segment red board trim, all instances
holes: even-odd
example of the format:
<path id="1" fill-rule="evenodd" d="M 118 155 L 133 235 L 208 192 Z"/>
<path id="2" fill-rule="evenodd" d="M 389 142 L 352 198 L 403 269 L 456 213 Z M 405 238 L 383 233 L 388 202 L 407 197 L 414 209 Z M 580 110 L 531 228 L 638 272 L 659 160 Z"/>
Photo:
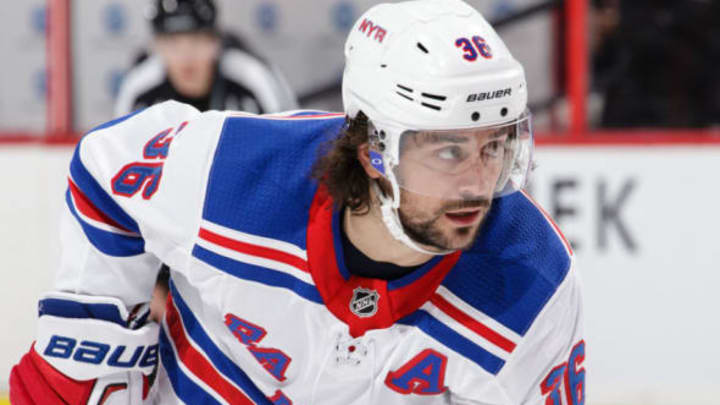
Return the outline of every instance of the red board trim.
<path id="1" fill-rule="evenodd" d="M 720 145 L 720 129 L 620 129 L 616 130 L 603 130 L 586 132 L 577 136 L 562 132 L 537 132 L 535 142 L 539 147 L 547 146 L 683 146 L 708 145 Z M 30 145 L 73 146 L 80 140 L 81 134 L 67 133 L 53 135 L 24 132 L 0 132 L 0 145 Z"/>

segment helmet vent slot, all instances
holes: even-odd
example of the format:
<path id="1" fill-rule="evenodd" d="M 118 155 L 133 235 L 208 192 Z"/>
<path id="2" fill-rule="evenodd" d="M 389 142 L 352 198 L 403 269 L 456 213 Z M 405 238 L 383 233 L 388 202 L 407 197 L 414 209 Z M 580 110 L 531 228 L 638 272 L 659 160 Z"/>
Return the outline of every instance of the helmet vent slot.
<path id="1" fill-rule="evenodd" d="M 410 101 L 414 101 L 414 99 L 400 92 L 397 92 L 395 93 L 402 97 Z"/>
<path id="2" fill-rule="evenodd" d="M 416 101 L 411 95 L 405 93 L 414 93 L 414 89 L 408 87 L 400 84 L 396 84 L 397 88 L 401 91 L 396 91 L 396 94 L 410 101 Z M 446 96 L 427 93 L 421 92 L 421 96 L 426 99 L 435 100 L 442 102 L 448 98 Z M 436 104 L 431 104 L 426 102 L 419 103 L 424 107 L 439 111 L 443 108 Z"/>
<path id="3" fill-rule="evenodd" d="M 430 104 L 423 102 L 420 104 L 425 107 L 433 109 L 439 111 L 441 110 L 441 107 L 436 105 Z"/>
<path id="4" fill-rule="evenodd" d="M 418 48 L 425 53 L 427 54 L 431 53 L 428 50 L 422 43 L 418 42 L 417 45 Z"/>
<path id="5" fill-rule="evenodd" d="M 426 93 L 421 93 L 423 97 L 429 98 L 435 100 L 442 101 L 444 101 L 448 98 L 445 96 L 432 94 Z"/>
<path id="6" fill-rule="evenodd" d="M 405 92 L 412 93 L 415 91 L 411 88 L 407 87 L 400 84 L 396 84 L 397 88 Z M 411 101 L 414 101 L 414 99 L 408 95 L 400 91 L 396 91 L 397 94 Z"/>

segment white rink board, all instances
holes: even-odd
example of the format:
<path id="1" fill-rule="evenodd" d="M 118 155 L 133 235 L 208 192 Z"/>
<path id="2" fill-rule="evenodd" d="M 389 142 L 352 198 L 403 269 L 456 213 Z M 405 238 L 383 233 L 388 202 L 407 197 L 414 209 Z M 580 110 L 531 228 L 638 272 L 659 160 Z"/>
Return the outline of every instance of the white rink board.
<path id="1" fill-rule="evenodd" d="M 0 308 L 0 317 L 3 323 L 3 331 L 0 335 L 0 391 L 7 391 L 7 387 L 10 369 L 30 347 L 35 335 L 38 296 L 52 286 L 55 266 L 59 261 L 59 215 L 64 203 L 64 194 L 67 187 L 66 172 L 73 149 L 66 147 L 13 146 L 0 144 L 0 188 L 2 192 L 0 200 L 0 283 L 3 287 Z"/>
<path id="2" fill-rule="evenodd" d="M 720 401 L 720 338 L 720 295 L 715 291 L 720 282 L 720 255 L 718 231 L 720 227 L 720 194 L 716 177 L 720 170 L 720 145 L 700 147 L 540 147 L 536 155 L 539 165 L 534 177 L 532 191 L 548 211 L 576 212 L 557 216 L 564 233 L 577 245 L 578 266 L 585 283 L 588 396 L 587 405 L 717 405 Z M 0 391 L 6 390 L 10 368 L 29 347 L 35 329 L 36 301 L 39 294 L 51 286 L 58 257 L 57 217 L 63 203 L 66 166 L 73 150 L 67 147 L 0 146 L 0 187 L 4 192 L 0 204 L 0 255 L 4 292 L 0 315 L 8 327 L 0 336 Z M 627 231 L 627 239 L 636 247 L 631 251 L 617 230 L 621 227 Z M 602 205 L 607 209 L 606 221 L 600 221 Z M 627 192 L 624 199 L 618 198 L 624 186 Z M 607 239 L 603 246 L 603 228 Z M 605 198 L 600 197 L 605 186 Z"/>
<path id="3" fill-rule="evenodd" d="M 577 243 L 578 268 L 584 280 L 588 363 L 588 403 L 644 405 L 649 404 L 720 404 L 720 295 L 717 290 L 720 280 L 720 191 L 717 177 L 720 172 L 720 145 L 700 147 L 541 147 L 537 153 L 538 167 L 533 183 L 533 193 L 551 214 L 560 206 L 577 210 L 574 216 L 556 217 L 566 236 Z M 600 193 L 605 183 L 604 206 L 615 206 L 619 220 L 602 227 Z M 624 227 L 635 250 L 630 250 L 618 231 L 618 221 Z M 560 192 L 553 192 L 553 185 L 572 183 L 576 186 L 565 185 Z M 608 232 L 604 248 L 601 243 L 603 228 Z M 619 199 L 623 187 L 628 187 L 625 199 Z"/>

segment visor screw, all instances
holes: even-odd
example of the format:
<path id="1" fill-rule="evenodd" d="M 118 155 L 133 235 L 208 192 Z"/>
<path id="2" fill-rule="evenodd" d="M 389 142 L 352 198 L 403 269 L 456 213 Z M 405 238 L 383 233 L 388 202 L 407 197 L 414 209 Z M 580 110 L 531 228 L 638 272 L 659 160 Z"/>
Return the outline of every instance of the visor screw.
<path id="1" fill-rule="evenodd" d="M 384 130 L 381 130 L 379 136 L 381 140 L 384 140 L 386 138 L 386 134 Z"/>
<path id="2" fill-rule="evenodd" d="M 379 150 L 382 152 L 384 152 L 386 147 L 384 146 L 386 145 L 382 142 L 380 142 L 378 146 Z"/>
<path id="3" fill-rule="evenodd" d="M 474 121 L 478 121 L 480 118 L 480 113 L 478 112 L 473 112 L 471 116 L 471 119 Z"/>
<path id="4" fill-rule="evenodd" d="M 508 109 L 505 107 L 504 106 L 501 110 L 501 116 L 505 117 L 508 113 Z"/>

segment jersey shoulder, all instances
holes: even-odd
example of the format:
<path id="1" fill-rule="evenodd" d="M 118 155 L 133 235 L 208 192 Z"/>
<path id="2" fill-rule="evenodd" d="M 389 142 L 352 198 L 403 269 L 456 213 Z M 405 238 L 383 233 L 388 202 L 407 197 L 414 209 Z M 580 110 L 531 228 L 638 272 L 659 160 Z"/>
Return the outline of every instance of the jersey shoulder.
<path id="1" fill-rule="evenodd" d="M 128 257 L 148 251 L 158 255 L 156 247 L 160 244 L 180 246 L 194 234 L 194 227 L 198 220 L 207 171 L 225 116 L 217 112 L 201 113 L 191 106 L 169 101 L 133 113 L 101 125 L 88 132 L 79 143 L 70 164 L 69 187 L 66 200 L 71 212 L 83 228 L 87 237 L 96 248 L 107 255 Z"/>
<path id="2" fill-rule="evenodd" d="M 519 192 L 495 200 L 475 245 L 468 251 L 463 253 L 458 263 L 442 284 L 452 295 L 519 338 L 525 335 L 542 310 L 556 293 L 561 284 L 565 281 L 572 266 L 573 256 L 572 249 L 558 227 L 544 210 L 526 192 Z"/>
<path id="3" fill-rule="evenodd" d="M 151 200 L 151 195 L 158 191 L 158 197 L 169 187 L 160 187 L 159 183 L 168 184 L 168 172 L 179 171 L 186 175 L 191 172 L 193 178 L 201 178 L 201 173 L 195 166 L 208 164 L 208 154 L 213 151 L 226 115 L 220 112 L 208 112 L 202 113 L 192 106 L 174 101 L 167 101 L 131 113 L 98 126 L 88 131 L 78 144 L 71 165 L 71 173 L 79 172 L 87 172 L 106 188 L 110 189 L 110 194 L 134 204 L 136 199 L 128 189 L 133 188 L 145 189 L 142 200 Z M 125 172 L 128 177 L 120 176 Z M 154 175 L 158 179 L 151 181 Z"/>
<path id="4" fill-rule="evenodd" d="M 233 114 L 227 117 L 211 167 L 202 220 L 252 235 L 281 240 L 291 243 L 304 249 L 306 244 L 305 230 L 309 216 L 309 209 L 318 184 L 311 177 L 312 166 L 325 145 L 339 135 L 344 121 L 344 115 L 314 111 L 297 111 L 289 113 L 272 115 Z"/>
<path id="5" fill-rule="evenodd" d="M 115 155 L 124 159 L 123 153 L 126 145 L 136 146 L 143 145 L 153 136 L 169 127 L 176 126 L 183 122 L 202 122 L 204 117 L 210 117 L 211 114 L 203 114 L 195 108 L 189 105 L 170 100 L 145 108 L 138 109 L 130 113 L 97 126 L 88 131 L 83 137 L 78 146 L 82 150 L 89 147 L 96 154 L 105 154 L 108 159 Z M 180 132 L 187 132 L 184 130 L 196 131 L 185 124 Z"/>

